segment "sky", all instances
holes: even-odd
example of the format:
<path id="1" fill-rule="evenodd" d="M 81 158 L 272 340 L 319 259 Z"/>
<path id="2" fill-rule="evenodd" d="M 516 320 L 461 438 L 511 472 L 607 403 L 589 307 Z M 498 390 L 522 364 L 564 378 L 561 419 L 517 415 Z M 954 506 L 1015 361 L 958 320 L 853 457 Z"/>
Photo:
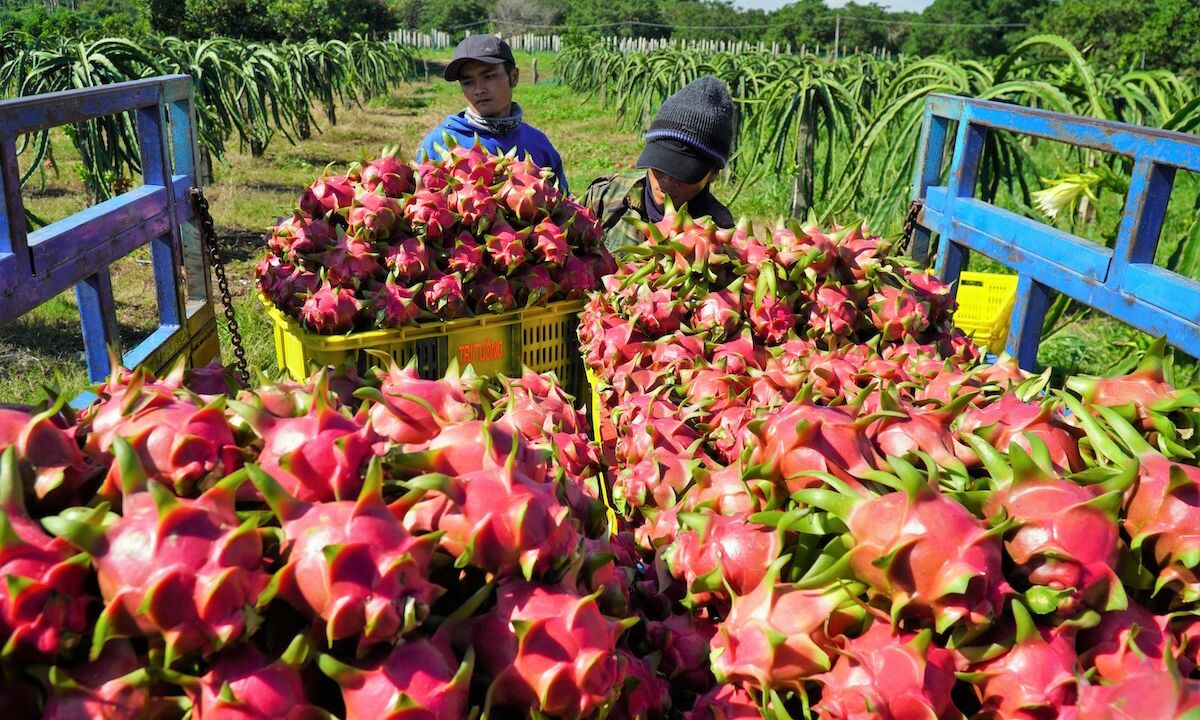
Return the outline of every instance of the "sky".
<path id="1" fill-rule="evenodd" d="M 920 11 L 931 4 L 933 0 L 874 0 L 881 6 L 894 11 Z M 769 10 L 776 9 L 795 0 L 735 0 L 734 5 L 746 9 L 762 9 Z M 826 5 L 835 8 L 846 4 L 846 0 L 826 0 Z M 866 4 L 864 0 L 861 4 Z"/>

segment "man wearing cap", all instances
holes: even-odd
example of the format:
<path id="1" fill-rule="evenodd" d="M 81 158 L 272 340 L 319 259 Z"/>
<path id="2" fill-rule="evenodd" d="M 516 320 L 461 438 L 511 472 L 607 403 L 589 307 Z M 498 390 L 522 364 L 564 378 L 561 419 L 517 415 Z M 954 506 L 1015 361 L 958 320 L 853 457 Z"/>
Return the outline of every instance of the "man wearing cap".
<path id="1" fill-rule="evenodd" d="M 635 217 L 648 222 L 657 222 L 663 218 L 666 197 L 677 209 L 686 203 L 691 217 L 710 216 L 718 227 L 733 228 L 734 220 L 728 209 L 710 193 L 709 184 L 727 163 L 734 134 L 733 104 L 727 86 L 715 76 L 704 76 L 690 83 L 677 93 L 666 99 L 656 114 L 646 135 L 646 145 L 636 165 L 639 170 L 602 176 L 591 182 L 582 202 L 596 213 L 604 229 L 606 246 L 611 250 L 641 242 L 641 235 L 621 218 Z"/>
<path id="2" fill-rule="evenodd" d="M 523 122 L 523 110 L 512 98 L 520 74 L 509 45 L 494 35 L 470 35 L 459 43 L 444 71 L 445 81 L 459 83 L 468 105 L 464 110 L 449 116 L 426 136 L 417 153 L 418 160 L 428 157 L 440 157 L 444 151 L 446 133 L 461 146 L 472 146 L 477 135 L 484 148 L 495 153 L 505 153 L 516 147 L 518 156 L 527 157 L 540 166 L 552 170 L 556 177 L 559 189 L 566 194 L 568 187 L 560 156 L 544 133 Z"/>

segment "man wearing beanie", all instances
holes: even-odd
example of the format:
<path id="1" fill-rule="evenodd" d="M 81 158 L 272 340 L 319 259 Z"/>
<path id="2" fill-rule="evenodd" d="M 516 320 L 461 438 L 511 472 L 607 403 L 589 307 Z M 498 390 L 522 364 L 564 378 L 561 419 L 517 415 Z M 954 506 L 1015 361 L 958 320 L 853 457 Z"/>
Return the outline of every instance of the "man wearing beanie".
<path id="1" fill-rule="evenodd" d="M 477 135 L 485 149 L 495 153 L 505 153 L 516 147 L 518 157 L 527 157 L 540 166 L 554 171 L 559 189 L 566 194 L 568 187 L 560 156 L 544 133 L 523 122 L 523 109 L 512 99 L 519 75 L 510 46 L 494 35 L 470 35 L 458 44 L 443 74 L 446 81 L 459 83 L 467 104 L 464 110 L 449 116 L 426 136 L 417 153 L 417 159 L 436 158 L 444 154 L 447 134 L 460 146 L 473 146 Z"/>
<path id="2" fill-rule="evenodd" d="M 733 103 L 727 86 L 715 76 L 704 76 L 690 83 L 677 93 L 666 99 L 656 114 L 645 136 L 647 144 L 636 165 L 637 170 L 603 176 L 593 181 L 586 191 L 583 203 L 595 212 L 605 230 L 605 244 L 611 250 L 640 242 L 640 234 L 621 218 L 634 217 L 649 222 L 662 220 L 667 197 L 677 209 L 686 203 L 692 217 L 710 216 L 720 228 L 733 227 L 734 221 L 727 208 L 710 193 L 709 184 L 728 161 L 734 134 Z"/>

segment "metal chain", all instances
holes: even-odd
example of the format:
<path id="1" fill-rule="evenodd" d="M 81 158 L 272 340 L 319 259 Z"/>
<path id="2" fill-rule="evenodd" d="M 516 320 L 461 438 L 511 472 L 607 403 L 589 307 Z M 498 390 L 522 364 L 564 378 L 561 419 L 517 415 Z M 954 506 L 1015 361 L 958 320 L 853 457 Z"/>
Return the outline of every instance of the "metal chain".
<path id="1" fill-rule="evenodd" d="M 923 207 L 923 199 L 917 198 L 910 203 L 902 229 L 902 238 L 899 244 L 898 252 L 901 254 L 907 254 L 911 244 L 912 235 L 917 225 L 917 219 Z"/>
<path id="2" fill-rule="evenodd" d="M 217 279 L 218 287 L 236 359 L 238 371 L 242 384 L 248 386 L 250 377 L 238 323 L 236 319 L 214 223 L 210 211 L 208 202 L 200 189 L 192 186 L 189 192 L 193 202 L 195 211 L 200 221 L 202 238 L 208 249 L 212 267 Z"/>

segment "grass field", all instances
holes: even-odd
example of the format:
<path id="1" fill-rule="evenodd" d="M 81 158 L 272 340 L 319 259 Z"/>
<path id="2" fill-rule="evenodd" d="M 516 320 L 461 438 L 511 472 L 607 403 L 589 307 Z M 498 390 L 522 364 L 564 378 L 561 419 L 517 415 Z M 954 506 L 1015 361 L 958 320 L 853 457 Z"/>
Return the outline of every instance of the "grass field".
<path id="1" fill-rule="evenodd" d="M 205 189 L 225 251 L 234 305 L 250 365 L 274 372 L 275 351 L 268 320 L 253 293 L 252 267 L 261 252 L 265 231 L 297 203 L 302 190 L 331 163 L 337 168 L 392 144 L 411 154 L 427 132 L 446 115 L 464 106 L 457 85 L 441 81 L 440 64 L 449 52 L 430 54 L 428 80 L 420 79 L 340 114 L 338 123 L 295 145 L 277 138 L 260 158 L 236 150 L 214 168 L 215 183 Z M 580 194 L 594 177 L 631 165 L 641 148 L 641 137 L 601 105 L 598 97 L 576 94 L 554 81 L 552 55 L 538 56 L 540 82 L 531 83 L 533 55 L 518 55 L 523 80 L 515 96 L 524 108 L 527 121 L 546 132 L 562 154 L 571 189 Z M 67 292 L 0 330 L 0 402 L 33 402 L 41 397 L 40 385 L 60 374 L 64 391 L 72 396 L 88 386 L 74 292 Z M 1076 323 L 1044 343 L 1039 360 L 1064 372 L 1102 372 L 1128 352 L 1121 344 L 1137 334 L 1123 325 L 1099 317 Z M 87 206 L 74 149 L 63 133 L 56 133 L 52 141 L 55 166 L 25 188 L 27 206 L 41 218 L 54 221 Z M 157 326 L 147 250 L 142 249 L 112 267 L 121 338 L 127 350 Z M 767 178 L 746 187 L 730 206 L 736 216 L 749 217 L 757 227 L 770 227 L 776 214 L 788 206 L 790 186 L 788 178 Z M 222 358 L 231 363 L 233 356 L 226 328 L 221 324 Z M 993 269 L 988 263 L 977 263 L 975 269 Z M 717 196 L 727 196 L 729 188 L 718 188 Z"/>

